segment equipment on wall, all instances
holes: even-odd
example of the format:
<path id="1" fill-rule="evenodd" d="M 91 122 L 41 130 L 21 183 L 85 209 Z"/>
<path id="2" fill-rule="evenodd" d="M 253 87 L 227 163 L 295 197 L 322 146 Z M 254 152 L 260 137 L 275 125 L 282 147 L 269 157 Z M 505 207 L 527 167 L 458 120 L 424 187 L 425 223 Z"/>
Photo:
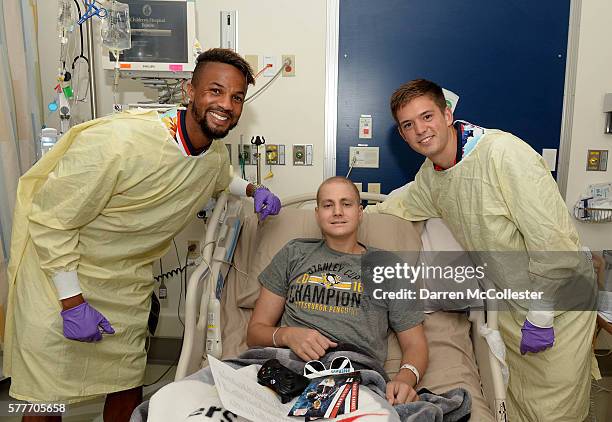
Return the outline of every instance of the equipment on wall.
<path id="1" fill-rule="evenodd" d="M 199 45 L 196 39 L 195 18 L 195 2 L 184 0 L 123 0 L 129 9 L 131 36 L 131 45 L 122 49 L 119 58 L 120 67 L 124 75 L 131 77 L 163 77 L 179 79 L 184 78 L 189 78 L 195 67 L 196 51 Z M 114 58 L 106 52 L 103 56 L 103 68 L 111 70 L 115 69 Z M 113 51 L 109 46 L 108 50 Z"/>

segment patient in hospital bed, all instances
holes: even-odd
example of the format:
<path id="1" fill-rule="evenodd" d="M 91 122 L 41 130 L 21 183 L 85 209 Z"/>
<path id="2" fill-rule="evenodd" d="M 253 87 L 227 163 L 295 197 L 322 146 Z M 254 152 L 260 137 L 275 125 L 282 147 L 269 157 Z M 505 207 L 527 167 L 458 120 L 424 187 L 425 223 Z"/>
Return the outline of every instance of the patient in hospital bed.
<path id="1" fill-rule="evenodd" d="M 287 347 L 305 362 L 323 358 L 330 349 L 341 349 L 346 345 L 370 358 L 381 368 L 387 355 L 387 337 L 389 327 L 396 333 L 402 353 L 402 362 L 404 366 L 386 386 L 386 397 L 391 405 L 402 404 L 418 399 L 414 387 L 425 372 L 428 358 L 427 345 L 422 325 L 423 312 L 401 300 L 377 300 L 371 295 L 372 281 L 361 277 L 362 258 L 375 256 L 377 252 L 357 242 L 357 234 L 362 212 L 358 190 L 350 180 L 340 177 L 335 177 L 323 182 L 317 193 L 316 220 L 325 239 L 298 239 L 291 241 L 280 250 L 259 277 L 262 287 L 247 332 L 247 342 L 250 347 L 259 346 Z M 280 319 L 282 327 L 276 327 Z"/>
<path id="2" fill-rule="evenodd" d="M 362 256 L 376 254 L 376 250 L 358 242 L 357 233 L 362 214 L 358 191 L 352 182 L 342 177 L 335 177 L 323 182 L 317 194 L 316 221 L 325 239 L 294 239 L 279 251 L 258 278 L 262 285 L 247 331 L 247 344 L 252 348 L 229 363 L 235 366 L 261 364 L 271 358 L 278 358 L 283 364 L 296 372 L 301 373 L 307 361 L 318 360 L 326 366 L 337 356 L 349 357 L 354 368 L 361 371 L 363 384 L 378 395 L 378 408 L 386 408 L 389 415 L 379 420 L 441 420 L 443 415 L 454 420 L 469 420 L 472 399 L 466 390 L 458 388 L 436 395 L 425 389 L 414 391 L 427 370 L 428 354 L 427 344 L 422 323 L 424 314 L 408 301 L 373 299 L 367 279 L 361 277 Z M 194 381 L 213 384 L 209 369 L 204 369 L 182 381 L 171 384 L 152 397 L 148 420 L 162 420 L 169 417 L 168 408 L 180 407 L 187 417 L 189 409 L 177 403 L 195 389 Z M 401 351 L 401 368 L 390 381 L 383 367 L 387 354 L 387 338 L 390 328 L 396 333 Z M 162 396 L 171 402 L 162 405 L 159 400 Z M 136 412 L 132 420 L 143 420 Z M 179 389 L 181 382 L 185 382 L 183 390 Z M 178 420 L 180 416 L 176 413 L 173 418 Z"/>

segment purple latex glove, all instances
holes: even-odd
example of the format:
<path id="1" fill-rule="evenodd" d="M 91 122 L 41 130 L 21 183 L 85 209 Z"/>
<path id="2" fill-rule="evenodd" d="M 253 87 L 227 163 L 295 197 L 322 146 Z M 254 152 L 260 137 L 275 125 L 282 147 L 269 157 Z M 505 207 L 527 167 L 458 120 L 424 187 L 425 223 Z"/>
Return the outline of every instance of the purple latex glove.
<path id="1" fill-rule="evenodd" d="M 541 328 L 533 325 L 526 319 L 521 330 L 522 332 L 522 337 L 520 347 L 520 353 L 523 355 L 528 352 L 537 353 L 553 346 L 554 342 L 554 331 L 553 327 L 547 328 Z"/>
<path id="2" fill-rule="evenodd" d="M 61 315 L 63 319 L 63 328 L 64 336 L 69 339 L 86 342 L 93 342 L 102 340 L 102 332 L 109 334 L 114 334 L 115 332 L 107 319 L 99 312 L 86 302 L 77 306 L 63 311 L 62 310 Z"/>
<path id="3" fill-rule="evenodd" d="M 259 187 L 254 193 L 253 195 L 255 207 L 255 212 L 259 214 L 260 221 L 264 220 L 267 216 L 272 215 L 276 215 L 280 212 L 281 206 L 280 199 L 266 188 L 264 187 Z"/>

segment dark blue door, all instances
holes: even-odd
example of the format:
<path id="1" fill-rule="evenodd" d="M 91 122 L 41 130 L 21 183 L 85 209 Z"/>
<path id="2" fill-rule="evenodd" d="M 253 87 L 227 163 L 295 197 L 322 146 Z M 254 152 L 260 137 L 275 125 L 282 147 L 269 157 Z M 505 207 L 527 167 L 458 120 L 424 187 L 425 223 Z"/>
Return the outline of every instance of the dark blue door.
<path id="1" fill-rule="evenodd" d="M 362 143 L 380 147 L 380 169 L 353 169 L 350 178 L 356 182 L 381 182 L 383 194 L 412 180 L 424 159 L 410 150 L 397 133 L 388 105 L 390 95 L 400 84 L 419 77 L 430 79 L 461 96 L 454 118 L 470 121 L 481 126 L 506 130 L 520 137 L 541 153 L 543 148 L 558 148 L 560 139 L 570 0 L 461 0 L 340 0 L 337 152 L 336 173 L 344 176 L 348 170 L 349 147 Z M 373 116 L 373 139 L 358 140 L 358 124 L 361 113 Z"/>

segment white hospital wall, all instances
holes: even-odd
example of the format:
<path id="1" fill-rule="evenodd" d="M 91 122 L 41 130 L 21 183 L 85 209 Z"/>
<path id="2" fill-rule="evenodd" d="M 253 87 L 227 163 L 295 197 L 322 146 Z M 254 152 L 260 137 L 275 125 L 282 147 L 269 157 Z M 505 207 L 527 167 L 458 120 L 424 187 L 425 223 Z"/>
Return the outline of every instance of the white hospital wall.
<path id="1" fill-rule="evenodd" d="M 248 1 L 242 0 L 196 0 L 198 37 L 204 49 L 220 46 L 220 10 L 238 10 L 238 52 L 243 55 L 250 54 L 260 55 L 260 67 L 263 55 L 276 56 L 280 65 L 280 55 L 295 54 L 296 77 L 280 77 L 256 100 L 245 106 L 239 125 L 223 140 L 232 144 L 232 160 L 237 170 L 237 151 L 241 136 L 247 144 L 253 135 L 263 135 L 269 144 L 285 144 L 287 153 L 285 166 L 273 166 L 274 178 L 262 181 L 281 197 L 315 190 L 323 179 L 324 167 L 324 146 L 326 9 L 326 0 L 293 1 L 275 0 Z M 56 84 L 59 52 L 59 43 L 56 32 L 57 0 L 39 0 L 39 45 L 44 105 L 54 100 L 53 88 Z M 176 315 L 180 288 L 178 276 L 166 282 L 170 299 L 162 302 L 162 312 L 157 336 L 181 336 L 181 326 Z M 95 19 L 94 33 L 97 41 L 95 45 L 99 116 L 110 114 L 113 104 L 111 72 L 102 70 L 98 20 Z M 120 79 L 118 99 L 122 104 L 156 100 L 156 92 L 145 88 L 140 82 Z M 180 261 L 184 262 L 187 240 L 200 240 L 204 229 L 203 221 L 195 219 L 176 239 Z M 292 144 L 314 144 L 314 166 L 293 167 L 290 154 Z M 89 102 L 73 107 L 73 125 L 90 119 Z M 173 246 L 163 259 L 163 269 L 167 271 L 179 266 L 175 251 Z M 47 126 L 59 127 L 58 113 L 45 113 L 44 122 Z M 249 93 L 253 93 L 271 79 L 263 76 L 257 79 L 257 85 L 249 87 Z M 247 177 L 254 180 L 256 175 L 255 166 L 246 166 Z M 69 46 L 75 52 L 74 42 L 78 43 L 78 32 Z M 262 171 L 262 178 L 269 172 L 266 166 Z M 157 263 L 153 272 L 158 273 Z M 85 56 L 87 48 L 85 39 Z"/>
<path id="2" fill-rule="evenodd" d="M 591 183 L 612 182 L 612 163 L 608 163 L 608 170 L 604 172 L 586 171 L 586 159 L 588 149 L 603 149 L 612 150 L 612 135 L 604 134 L 605 118 L 603 110 L 604 93 L 612 93 L 612 50 L 608 45 L 612 35 L 612 26 L 609 21 L 612 14 L 612 3 L 608 0 L 582 0 L 582 6 L 580 24 L 574 110 L 566 200 L 568 206 L 571 210 L 582 191 Z M 594 250 L 612 249 L 612 223 L 591 224 L 575 221 L 583 243 Z"/>
<path id="3" fill-rule="evenodd" d="M 262 181 L 281 197 L 315 190 L 323 179 L 324 147 L 326 9 L 325 0 L 309 1 L 297 1 L 270 0 L 257 2 L 240 0 L 204 1 L 198 3 L 198 22 L 200 41 L 207 47 L 220 45 L 219 23 L 221 10 L 238 10 L 238 51 L 243 55 L 252 54 L 260 56 L 259 68 L 262 68 L 262 55 L 275 56 L 280 64 L 280 55 L 293 54 L 296 58 L 296 77 L 280 77 L 258 98 L 246 105 L 239 126 L 231 132 L 227 139 L 232 142 L 232 161 L 236 163 L 238 146 L 241 134 L 247 144 L 253 135 L 264 135 L 268 144 L 285 144 L 287 149 L 286 166 L 273 166 L 274 178 L 263 180 L 270 168 L 262 167 Z M 290 153 L 292 144 L 314 144 L 314 166 L 292 166 Z M 271 79 L 260 76 L 255 87 L 249 87 L 250 95 Z M 255 177 L 255 166 L 247 166 L 247 177 Z"/>

